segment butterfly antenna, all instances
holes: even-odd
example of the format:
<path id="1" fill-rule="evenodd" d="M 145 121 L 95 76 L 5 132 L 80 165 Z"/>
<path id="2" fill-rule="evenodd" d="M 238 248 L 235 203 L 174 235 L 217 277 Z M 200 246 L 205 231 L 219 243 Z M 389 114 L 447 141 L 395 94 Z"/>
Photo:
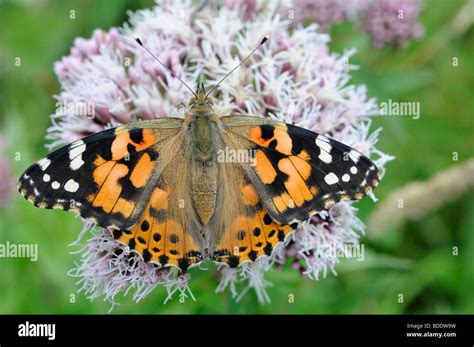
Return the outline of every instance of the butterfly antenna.
<path id="1" fill-rule="evenodd" d="M 269 35 L 266 35 L 261 41 L 258 46 L 253 49 L 244 59 L 240 61 L 238 65 L 236 66 L 219 81 L 206 95 L 206 99 L 221 83 L 239 67 L 251 56 L 252 56 L 255 51 L 268 41 L 269 37 Z"/>
<path id="2" fill-rule="evenodd" d="M 143 45 L 142 41 L 137 37 L 135 36 L 134 38 L 136 42 L 150 54 L 161 66 L 170 72 L 172 76 L 179 80 L 197 99 L 197 96 L 193 90 L 179 77 L 169 68 L 158 59 L 147 47 Z"/>

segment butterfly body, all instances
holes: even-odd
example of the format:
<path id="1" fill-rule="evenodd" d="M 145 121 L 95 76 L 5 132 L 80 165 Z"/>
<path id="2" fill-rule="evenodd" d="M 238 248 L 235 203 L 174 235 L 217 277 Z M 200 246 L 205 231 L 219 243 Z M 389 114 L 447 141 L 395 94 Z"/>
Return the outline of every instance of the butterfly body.
<path id="1" fill-rule="evenodd" d="M 202 229 L 207 225 L 214 212 L 216 203 L 218 187 L 218 165 L 217 161 L 218 137 L 218 128 L 220 125 L 220 120 L 215 113 L 212 106 L 212 101 L 205 96 L 203 88 L 198 88 L 196 95 L 197 97 L 191 100 L 189 112 L 183 123 L 184 127 L 185 136 L 191 140 L 186 143 L 185 155 L 186 159 L 189 163 L 189 169 L 190 175 L 187 184 L 190 188 L 193 205 L 200 223 L 199 227 Z"/>
<path id="2" fill-rule="evenodd" d="M 176 266 L 183 270 L 198 264 L 205 258 L 234 267 L 270 254 L 304 220 L 342 200 L 357 200 L 369 193 L 377 184 L 381 174 L 369 159 L 350 147 L 324 136 L 296 126 L 259 117 L 242 115 L 219 117 L 214 110 L 201 85 L 190 103 L 189 112 L 185 118 L 164 118 L 132 123 L 91 135 L 55 151 L 28 168 L 20 178 L 18 188 L 24 197 L 38 207 L 76 211 L 83 217 L 110 231 L 117 240 L 142 256 L 145 261 L 165 266 Z"/>

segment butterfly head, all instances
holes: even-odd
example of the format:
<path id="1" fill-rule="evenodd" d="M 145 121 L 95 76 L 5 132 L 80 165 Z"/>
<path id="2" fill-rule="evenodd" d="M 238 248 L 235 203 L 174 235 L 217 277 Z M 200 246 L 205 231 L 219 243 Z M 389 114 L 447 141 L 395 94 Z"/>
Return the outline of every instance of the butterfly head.
<path id="1" fill-rule="evenodd" d="M 204 83 L 200 82 L 198 85 L 196 92 L 194 97 L 190 99 L 189 106 L 192 107 L 211 107 L 212 109 L 213 103 L 213 102 L 211 98 L 209 98 L 205 91 Z"/>

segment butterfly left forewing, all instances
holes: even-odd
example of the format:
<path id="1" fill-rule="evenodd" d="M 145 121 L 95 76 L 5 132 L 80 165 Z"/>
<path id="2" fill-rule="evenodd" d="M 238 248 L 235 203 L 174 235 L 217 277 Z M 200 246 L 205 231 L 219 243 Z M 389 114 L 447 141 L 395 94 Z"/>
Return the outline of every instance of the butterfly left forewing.
<path id="1" fill-rule="evenodd" d="M 160 149 L 168 146 L 182 131 L 182 119 L 167 119 L 139 122 L 99 132 L 56 150 L 28 168 L 20 178 L 18 184 L 18 189 L 23 196 L 37 207 L 60 209 L 78 212 L 83 218 L 95 221 L 99 226 L 127 228 L 134 224 L 142 213 L 154 186 L 158 180 L 161 168 L 166 166 L 171 157 L 161 156 Z"/>

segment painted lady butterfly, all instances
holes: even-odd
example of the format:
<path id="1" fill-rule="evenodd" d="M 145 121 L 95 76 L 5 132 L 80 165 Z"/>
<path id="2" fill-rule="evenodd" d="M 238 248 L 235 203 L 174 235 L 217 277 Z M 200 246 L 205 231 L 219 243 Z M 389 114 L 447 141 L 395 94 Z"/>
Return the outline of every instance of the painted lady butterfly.
<path id="1" fill-rule="evenodd" d="M 201 83 L 189 104 L 190 108 L 186 118 L 165 118 L 135 122 L 91 135 L 55 151 L 28 168 L 19 180 L 18 187 L 21 194 L 37 207 L 75 211 L 85 218 L 110 231 L 116 239 L 142 256 L 145 261 L 167 266 L 176 266 L 183 270 L 209 259 L 235 267 L 244 262 L 270 255 L 277 244 L 281 242 L 303 221 L 341 200 L 358 200 L 377 187 L 381 174 L 373 162 L 354 149 L 327 137 L 296 126 L 264 118 L 244 115 L 219 116 L 214 112 L 212 101 Z"/>

